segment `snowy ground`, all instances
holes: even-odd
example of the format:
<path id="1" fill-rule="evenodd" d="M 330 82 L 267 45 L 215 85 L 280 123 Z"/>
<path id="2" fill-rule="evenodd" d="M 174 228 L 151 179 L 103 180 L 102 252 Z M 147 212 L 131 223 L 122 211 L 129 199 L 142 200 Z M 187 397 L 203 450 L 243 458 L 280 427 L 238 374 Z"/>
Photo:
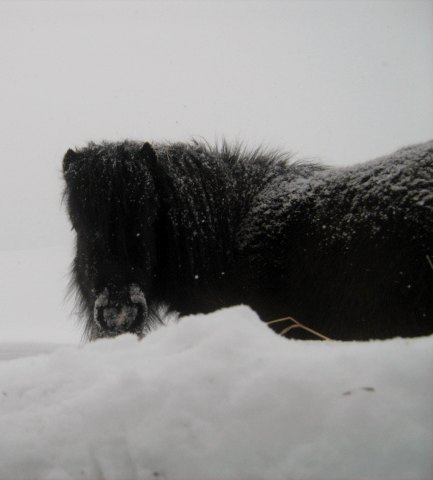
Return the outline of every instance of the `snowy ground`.
<path id="1" fill-rule="evenodd" d="M 153 332 L 140 342 L 130 335 L 83 346 L 65 347 L 38 356 L 0 361 L 0 480 L 146 479 L 189 480 L 241 479 L 394 480 L 430 480 L 433 476 L 433 337 L 357 343 L 289 341 L 274 334 L 246 307 L 236 307 L 205 316 L 191 316 Z"/>

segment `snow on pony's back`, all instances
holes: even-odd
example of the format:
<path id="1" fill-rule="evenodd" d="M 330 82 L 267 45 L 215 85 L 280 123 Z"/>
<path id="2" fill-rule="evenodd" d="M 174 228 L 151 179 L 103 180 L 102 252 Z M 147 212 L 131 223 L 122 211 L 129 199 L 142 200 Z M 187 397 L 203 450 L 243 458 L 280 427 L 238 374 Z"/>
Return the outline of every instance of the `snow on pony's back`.
<path id="1" fill-rule="evenodd" d="M 403 480 L 432 478 L 431 456 L 433 337 L 357 343 L 289 341 L 273 334 L 248 307 L 236 307 L 211 314 L 187 317 L 151 333 L 140 342 L 130 334 L 80 347 L 60 349 L 48 355 L 0 362 L 0 430 L 7 433 L 0 436 L 0 479 L 66 480 L 103 478 L 107 480 L 150 479 L 184 480 L 245 479 L 353 480 L 358 479 Z"/>

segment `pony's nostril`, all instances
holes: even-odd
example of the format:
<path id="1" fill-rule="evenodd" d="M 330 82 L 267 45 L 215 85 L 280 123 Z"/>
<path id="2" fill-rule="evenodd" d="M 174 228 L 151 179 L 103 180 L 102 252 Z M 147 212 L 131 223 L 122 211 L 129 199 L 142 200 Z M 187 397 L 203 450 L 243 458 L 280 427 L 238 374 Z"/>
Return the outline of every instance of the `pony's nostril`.
<path id="1" fill-rule="evenodd" d="M 131 284 L 129 287 L 129 294 L 131 301 L 133 304 L 142 305 L 145 310 L 147 308 L 147 304 L 146 299 L 143 292 L 140 287 L 136 284 Z"/>
<path id="2" fill-rule="evenodd" d="M 98 308 L 107 306 L 108 304 L 109 293 L 107 288 L 105 288 L 102 293 L 100 293 L 97 297 L 95 301 L 95 310 Z"/>

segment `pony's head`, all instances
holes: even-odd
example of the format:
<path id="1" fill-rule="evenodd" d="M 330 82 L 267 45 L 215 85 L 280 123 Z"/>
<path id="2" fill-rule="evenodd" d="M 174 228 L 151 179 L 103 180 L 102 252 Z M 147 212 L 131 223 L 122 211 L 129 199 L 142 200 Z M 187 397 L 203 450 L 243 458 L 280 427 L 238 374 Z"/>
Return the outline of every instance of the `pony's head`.
<path id="1" fill-rule="evenodd" d="M 87 315 L 86 333 L 91 338 L 117 335 L 126 332 L 139 334 L 144 330 L 149 311 L 152 280 L 156 261 L 155 224 L 158 213 L 158 198 L 152 173 L 156 160 L 156 155 L 149 143 L 137 144 L 130 141 L 116 144 L 90 145 L 77 151 L 68 150 L 63 161 L 63 172 L 66 183 L 65 197 L 72 226 L 76 233 L 76 253 L 73 269 L 73 285 L 77 290 L 79 302 Z"/>

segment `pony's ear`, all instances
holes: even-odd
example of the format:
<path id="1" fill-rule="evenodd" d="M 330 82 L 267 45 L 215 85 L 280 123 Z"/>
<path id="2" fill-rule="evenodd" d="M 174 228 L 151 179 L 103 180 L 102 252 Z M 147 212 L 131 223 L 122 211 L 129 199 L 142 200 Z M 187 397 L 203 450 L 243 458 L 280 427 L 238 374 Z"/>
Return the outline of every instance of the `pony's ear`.
<path id="1" fill-rule="evenodd" d="M 157 158 L 156 155 L 155 151 L 151 145 L 147 142 L 145 142 L 140 149 L 139 153 L 139 157 L 153 164 L 156 163 Z"/>
<path id="2" fill-rule="evenodd" d="M 71 149 L 68 149 L 63 159 L 63 172 L 66 173 L 70 166 L 70 165 L 77 157 L 78 156 L 76 152 Z"/>
<path id="3" fill-rule="evenodd" d="M 152 146 L 147 142 L 145 142 L 140 149 L 138 153 L 139 159 L 144 161 L 148 171 L 152 178 L 157 191 L 158 191 L 158 186 L 164 174 L 160 162 L 158 164 L 156 153 Z"/>

